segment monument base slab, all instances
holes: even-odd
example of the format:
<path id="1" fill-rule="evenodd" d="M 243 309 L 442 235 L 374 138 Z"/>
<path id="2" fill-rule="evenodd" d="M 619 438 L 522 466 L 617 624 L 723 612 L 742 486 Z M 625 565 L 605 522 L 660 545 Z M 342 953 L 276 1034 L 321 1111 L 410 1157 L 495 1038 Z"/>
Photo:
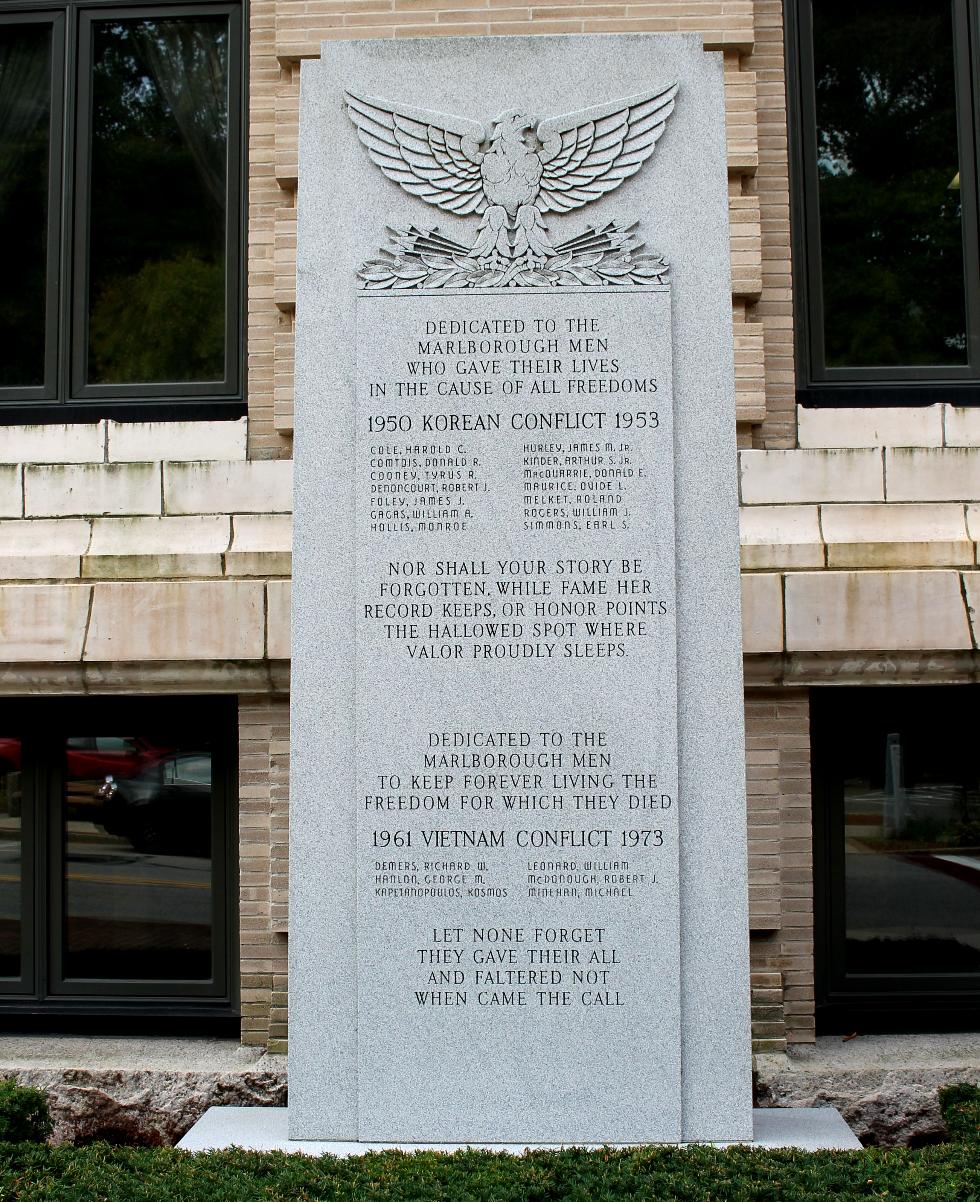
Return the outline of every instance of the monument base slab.
<path id="1" fill-rule="evenodd" d="M 489 1151 L 519 1154 L 527 1148 L 559 1150 L 564 1145 L 518 1144 L 428 1144 L 374 1143 L 347 1141 L 294 1140 L 288 1138 L 287 1109 L 283 1107 L 251 1107 L 226 1106 L 209 1108 L 179 1142 L 176 1147 L 193 1152 L 213 1151 L 236 1147 L 252 1151 L 279 1151 L 345 1157 L 386 1150 L 454 1152 L 467 1145 Z M 860 1149 L 862 1145 L 836 1109 L 828 1107 L 810 1108 L 760 1108 L 753 1111 L 753 1142 L 749 1146 L 768 1149 L 793 1148 L 807 1151 Z M 723 1141 L 712 1146 L 731 1146 Z"/>

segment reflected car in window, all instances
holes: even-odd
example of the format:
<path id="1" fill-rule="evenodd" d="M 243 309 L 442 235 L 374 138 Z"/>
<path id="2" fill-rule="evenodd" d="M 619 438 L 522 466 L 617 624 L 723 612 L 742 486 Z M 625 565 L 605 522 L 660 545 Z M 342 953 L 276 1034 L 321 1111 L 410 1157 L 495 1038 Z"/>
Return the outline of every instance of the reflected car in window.
<path id="1" fill-rule="evenodd" d="M 133 776 L 118 780 L 110 774 L 97 791 L 102 804 L 101 824 L 108 833 L 125 837 L 138 852 L 209 856 L 211 848 L 211 757 L 209 753 L 182 753 L 165 756 L 149 764 Z"/>

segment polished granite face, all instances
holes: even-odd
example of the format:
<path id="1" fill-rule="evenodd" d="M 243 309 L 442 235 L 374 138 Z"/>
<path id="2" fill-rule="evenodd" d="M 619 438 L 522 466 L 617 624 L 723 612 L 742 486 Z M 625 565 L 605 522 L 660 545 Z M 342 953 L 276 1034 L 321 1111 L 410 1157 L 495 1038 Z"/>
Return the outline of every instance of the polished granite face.
<path id="1" fill-rule="evenodd" d="M 620 1142 L 751 1138 L 742 728 L 729 255 L 721 59 L 693 37 L 640 35 L 331 43 L 302 72 L 298 248 L 291 800 L 290 1125 L 295 1138 L 422 1142 Z"/>

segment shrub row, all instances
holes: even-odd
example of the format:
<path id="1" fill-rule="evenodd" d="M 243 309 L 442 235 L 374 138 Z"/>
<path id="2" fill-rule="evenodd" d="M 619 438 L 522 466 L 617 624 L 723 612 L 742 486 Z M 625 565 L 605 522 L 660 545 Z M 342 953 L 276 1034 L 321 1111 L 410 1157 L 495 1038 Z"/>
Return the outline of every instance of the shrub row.
<path id="1" fill-rule="evenodd" d="M 721 1202 L 826 1202 L 830 1199 L 885 1199 L 892 1202 L 976 1202 L 980 1197 L 980 1159 L 975 1145 L 960 1143 L 921 1148 L 827 1153 L 698 1148 L 532 1152 L 519 1157 L 468 1150 L 453 1154 L 384 1152 L 345 1160 L 235 1151 L 192 1155 L 171 1149 L 134 1149 L 99 1145 L 51 1148 L 39 1144 L 0 1145 L 0 1198 L 29 1202 L 359 1202 Z"/>
<path id="2" fill-rule="evenodd" d="M 52 1148 L 41 1142 L 0 1142 L 0 1202 L 208 1202 L 550 1202 L 823 1202 L 827 1200 L 880 1199 L 898 1202 L 980 1202 L 980 1088 L 956 1084 L 939 1093 L 952 1143 L 914 1150 L 890 1149 L 814 1153 L 702 1147 L 541 1151 L 518 1156 L 466 1150 L 454 1154 L 389 1152 L 342 1160 L 275 1153 L 221 1152 L 193 1155 L 172 1149 L 121 1148 L 104 1145 Z M 0 1080 L 0 1139 L 42 1140 L 50 1129 L 43 1094 Z"/>

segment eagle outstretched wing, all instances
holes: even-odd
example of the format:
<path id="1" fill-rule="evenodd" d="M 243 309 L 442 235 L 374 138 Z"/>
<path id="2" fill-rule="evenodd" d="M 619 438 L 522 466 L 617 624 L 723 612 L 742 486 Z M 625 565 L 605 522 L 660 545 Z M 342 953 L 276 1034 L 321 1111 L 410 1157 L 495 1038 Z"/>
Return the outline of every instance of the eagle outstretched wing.
<path id="1" fill-rule="evenodd" d="M 459 215 L 482 214 L 487 206 L 481 175 L 482 146 L 488 141 L 489 132 L 483 124 L 473 120 L 405 107 L 396 108 L 386 101 L 345 92 L 345 99 L 348 113 L 371 159 L 387 177 L 397 183 L 407 192 L 439 208 Z"/>
<path id="2" fill-rule="evenodd" d="M 651 155 L 673 109 L 678 87 L 676 83 L 654 93 L 644 93 L 540 122 L 535 133 L 542 144 L 541 157 L 544 166 L 536 205 L 541 212 L 564 212 L 584 205 L 615 189 L 626 179 L 635 174 L 646 159 Z"/>

